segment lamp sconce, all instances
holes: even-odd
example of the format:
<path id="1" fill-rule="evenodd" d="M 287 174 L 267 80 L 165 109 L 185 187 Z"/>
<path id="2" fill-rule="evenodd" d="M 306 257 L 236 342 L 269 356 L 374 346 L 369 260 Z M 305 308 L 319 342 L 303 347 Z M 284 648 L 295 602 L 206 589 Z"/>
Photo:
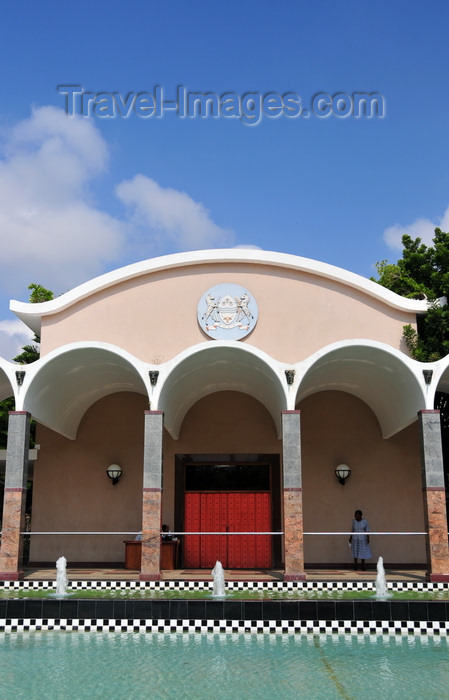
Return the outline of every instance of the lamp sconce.
<path id="1" fill-rule="evenodd" d="M 17 384 L 17 385 L 22 387 L 26 372 L 24 371 L 17 371 L 15 372 Z"/>
<path id="2" fill-rule="evenodd" d="M 118 481 L 122 474 L 122 469 L 119 465 L 115 464 L 111 464 L 107 469 L 106 472 L 108 476 L 112 481 L 112 484 L 115 485 L 119 482 Z"/>
<path id="3" fill-rule="evenodd" d="M 288 385 L 293 385 L 295 376 L 295 370 L 289 369 L 291 370 L 285 370 L 286 380 Z"/>
<path id="4" fill-rule="evenodd" d="M 159 371 L 149 371 L 149 373 L 150 383 L 152 387 L 155 387 L 157 383 L 159 374 Z"/>
<path id="5" fill-rule="evenodd" d="M 335 473 L 338 479 L 340 484 L 345 485 L 345 481 L 351 474 L 351 470 L 348 466 L 344 464 L 339 464 L 335 470 Z"/>
<path id="6" fill-rule="evenodd" d="M 425 382 L 426 385 L 430 385 L 432 381 L 433 370 L 425 369 L 423 370 L 423 374 Z"/>

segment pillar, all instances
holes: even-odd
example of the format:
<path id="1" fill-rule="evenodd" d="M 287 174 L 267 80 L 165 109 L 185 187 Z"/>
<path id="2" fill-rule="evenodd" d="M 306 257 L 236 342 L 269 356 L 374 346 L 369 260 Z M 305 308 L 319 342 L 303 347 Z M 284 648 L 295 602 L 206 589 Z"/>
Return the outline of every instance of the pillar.
<path id="1" fill-rule="evenodd" d="M 303 534 L 302 489 L 300 431 L 300 411 L 283 411 L 282 416 L 283 482 L 284 530 L 284 550 L 285 564 L 284 581 L 300 581 L 306 578 L 304 571 Z"/>
<path id="2" fill-rule="evenodd" d="M 144 448 L 143 483 L 142 528 L 142 551 L 140 581 L 161 580 L 160 565 L 161 543 L 161 510 L 162 488 L 162 455 L 163 433 L 163 411 L 145 411 Z"/>
<path id="3" fill-rule="evenodd" d="M 23 534 L 25 523 L 26 493 L 28 467 L 29 440 L 30 430 L 30 414 L 24 411 L 11 411 L 9 414 L 4 496 L 2 531 L 0 554 L 0 580 L 18 580 L 22 578 Z"/>
<path id="4" fill-rule="evenodd" d="M 420 429 L 423 490 L 427 534 L 426 542 L 428 569 L 427 576 L 429 580 L 434 582 L 449 581 L 449 556 L 446 505 L 446 494 L 444 480 L 444 474 L 441 435 L 440 412 L 436 410 L 423 410 L 418 413 Z"/>

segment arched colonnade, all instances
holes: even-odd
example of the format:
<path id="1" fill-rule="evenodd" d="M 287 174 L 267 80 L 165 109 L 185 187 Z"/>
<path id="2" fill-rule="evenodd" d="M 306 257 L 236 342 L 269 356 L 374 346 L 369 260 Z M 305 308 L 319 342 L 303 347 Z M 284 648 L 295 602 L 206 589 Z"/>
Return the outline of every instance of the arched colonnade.
<path id="1" fill-rule="evenodd" d="M 301 435 L 301 422 L 307 422 L 304 406 L 313 406 L 313 397 L 350 397 L 351 404 L 345 399 L 341 405 L 364 405 L 378 423 L 379 440 L 394 443 L 408 428 L 416 431 L 421 443 L 422 484 L 429 576 L 434 580 L 449 580 L 445 495 L 439 415 L 434 409 L 435 391 L 449 391 L 449 358 L 423 365 L 385 344 L 363 339 L 339 342 L 326 346 L 302 361 L 287 365 L 248 343 L 227 340 L 200 343 L 181 352 L 167 362 L 158 364 L 146 363 L 119 347 L 102 342 L 76 342 L 53 350 L 32 365 L 21 368 L 0 358 L 0 399 L 14 395 L 16 409 L 10 416 L 6 469 L 0 569 L 0 578 L 19 578 L 23 542 L 24 492 L 27 480 L 28 440 L 30 418 L 68 445 L 78 440 L 83 420 L 93 406 L 113 395 L 140 395 L 142 425 L 141 472 L 136 472 L 134 488 L 141 492 L 142 579 L 158 579 L 160 575 L 160 526 L 164 513 L 164 490 L 169 490 L 169 465 L 165 464 L 164 443 L 176 446 L 191 410 L 213 395 L 220 406 L 220 396 L 235 397 L 245 395 L 261 405 L 271 420 L 280 456 L 280 523 L 283 533 L 282 559 L 286 580 L 304 579 L 304 537 L 303 500 L 308 501 L 303 481 L 309 433 Z M 315 439 L 320 440 L 318 420 L 324 406 L 317 407 L 314 428 Z M 220 437 L 220 445 L 233 445 L 232 430 Z M 214 429 L 214 414 L 202 422 L 205 431 Z M 358 411 L 348 412 L 355 426 Z M 311 474 L 314 466 L 310 457 L 307 467 Z M 332 497 L 323 490 L 323 502 Z M 372 489 L 381 489 L 380 481 Z M 354 426 L 348 425 L 349 437 Z"/>

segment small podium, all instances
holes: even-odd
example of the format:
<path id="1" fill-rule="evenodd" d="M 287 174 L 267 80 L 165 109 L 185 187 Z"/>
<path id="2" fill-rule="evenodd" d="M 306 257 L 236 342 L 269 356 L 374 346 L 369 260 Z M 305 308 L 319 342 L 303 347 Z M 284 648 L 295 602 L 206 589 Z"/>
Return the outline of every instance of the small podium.
<path id="1" fill-rule="evenodd" d="M 131 540 L 133 541 L 124 541 L 125 545 L 125 569 L 141 570 L 141 549 L 142 541 Z"/>
<path id="2" fill-rule="evenodd" d="M 174 570 L 178 565 L 179 540 L 161 541 L 161 559 L 160 566 L 161 570 Z M 125 547 L 125 569 L 137 570 L 141 571 L 141 550 L 142 542 L 140 541 L 132 540 L 130 541 L 124 541 Z"/>
<path id="3" fill-rule="evenodd" d="M 161 541 L 161 570 L 173 570 L 177 568 L 178 562 L 178 552 L 179 540 L 170 540 L 166 541 Z"/>

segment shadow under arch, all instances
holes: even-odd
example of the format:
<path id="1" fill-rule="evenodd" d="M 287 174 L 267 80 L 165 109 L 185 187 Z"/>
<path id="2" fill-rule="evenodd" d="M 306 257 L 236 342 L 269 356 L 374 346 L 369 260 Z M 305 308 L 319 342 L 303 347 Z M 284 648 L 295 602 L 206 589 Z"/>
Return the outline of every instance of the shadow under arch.
<path id="1" fill-rule="evenodd" d="M 417 363 L 401 353 L 381 344 L 368 341 L 348 341 L 347 343 L 330 346 L 320 351 L 319 357 L 310 358 L 310 365 L 305 371 L 297 391 L 296 404 L 311 394 L 326 390 L 344 391 L 358 397 L 370 407 L 379 422 L 383 438 L 386 439 L 401 431 L 416 420 L 418 412 L 426 408 L 426 400 L 416 367 Z"/>
<path id="2" fill-rule="evenodd" d="M 125 391 L 147 395 L 141 364 L 136 358 L 117 348 L 96 343 L 76 343 L 59 349 L 41 359 L 24 399 L 24 409 L 30 412 L 38 423 L 41 423 L 69 439 L 75 439 L 80 421 L 87 409 L 99 399 L 110 394 Z"/>
<path id="3" fill-rule="evenodd" d="M 279 438 L 281 434 L 281 413 L 287 406 L 285 391 L 277 373 L 270 365 L 270 359 L 261 352 L 237 342 L 227 341 L 222 344 L 216 343 L 197 346 L 175 359 L 174 365 L 161 387 L 158 403 L 158 410 L 164 411 L 164 425 L 174 439 L 178 439 L 181 425 L 189 409 L 202 398 L 213 393 L 223 391 L 235 391 L 245 393 L 253 397 L 263 404 L 271 415 Z"/>

